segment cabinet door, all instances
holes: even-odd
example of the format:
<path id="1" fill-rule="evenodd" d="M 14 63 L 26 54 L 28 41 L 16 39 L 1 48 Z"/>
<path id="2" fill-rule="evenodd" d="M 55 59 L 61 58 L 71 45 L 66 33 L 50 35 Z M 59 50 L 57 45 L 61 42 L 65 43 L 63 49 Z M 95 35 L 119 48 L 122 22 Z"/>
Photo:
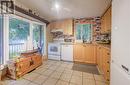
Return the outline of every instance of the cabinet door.
<path id="1" fill-rule="evenodd" d="M 48 26 L 48 28 L 52 30 L 54 27 L 54 23 L 50 23 Z"/>
<path id="2" fill-rule="evenodd" d="M 85 62 L 88 63 L 95 64 L 96 62 L 96 57 L 94 53 L 95 53 L 94 49 L 95 51 L 94 46 L 95 45 L 86 45 L 85 48 L 85 53 L 84 51 L 85 55 Z"/>
<path id="3" fill-rule="evenodd" d="M 100 60 L 100 52 L 99 54 L 100 50 L 100 47 L 98 45 L 97 50 L 97 64 L 99 68 Z"/>
<path id="4" fill-rule="evenodd" d="M 107 33 L 111 31 L 111 8 L 109 8 L 107 12 L 106 20 L 107 18 L 106 27 L 106 31 Z"/>
<path id="5" fill-rule="evenodd" d="M 50 23 L 52 29 L 62 29 L 65 35 L 72 35 L 73 33 L 73 20 L 71 19 L 68 19 L 60 21 Z"/>
<path id="6" fill-rule="evenodd" d="M 68 28 L 67 33 L 69 35 L 73 35 L 73 21 L 74 20 L 70 19 L 68 20 L 67 21 L 68 25 L 67 26 L 67 30 Z"/>
<path id="7" fill-rule="evenodd" d="M 83 62 L 84 62 L 84 49 L 83 45 L 77 44 L 75 44 L 74 47 L 74 61 Z"/>
<path id="8" fill-rule="evenodd" d="M 56 29 L 57 27 L 57 23 L 55 22 L 53 22 L 53 29 Z"/>
<path id="9" fill-rule="evenodd" d="M 108 16 L 107 11 L 104 16 L 104 32 L 102 33 L 106 33 L 107 28 L 107 24 L 108 20 L 107 19 Z"/>
<path id="10" fill-rule="evenodd" d="M 99 68 L 102 73 L 103 71 L 102 69 L 103 65 L 102 52 L 102 47 L 100 46 L 98 46 L 97 53 L 97 63 Z"/>
<path id="11" fill-rule="evenodd" d="M 56 23 L 56 29 L 63 29 L 61 27 L 61 23 L 62 22 L 58 21 Z"/>
<path id="12" fill-rule="evenodd" d="M 110 80 L 110 50 L 109 50 L 105 48 L 103 48 L 102 52 L 103 50 L 103 71 L 105 79 L 108 81 Z"/>
<path id="13" fill-rule="evenodd" d="M 104 33 L 104 24 L 105 26 L 104 21 L 104 15 L 101 19 L 101 33 Z"/>
<path id="14" fill-rule="evenodd" d="M 67 35 L 68 35 L 68 29 L 69 31 L 68 26 L 67 20 L 64 20 L 63 22 L 63 26 L 64 34 Z"/>
<path id="15" fill-rule="evenodd" d="M 111 30 L 111 6 L 107 11 L 102 17 L 101 22 L 101 33 L 109 33 Z"/>

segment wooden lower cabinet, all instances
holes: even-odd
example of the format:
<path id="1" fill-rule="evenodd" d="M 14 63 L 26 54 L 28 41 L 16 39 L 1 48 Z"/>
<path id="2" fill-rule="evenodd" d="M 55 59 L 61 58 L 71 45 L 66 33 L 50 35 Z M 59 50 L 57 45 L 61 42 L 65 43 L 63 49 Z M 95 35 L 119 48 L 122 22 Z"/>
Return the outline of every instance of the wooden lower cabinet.
<path id="1" fill-rule="evenodd" d="M 88 63 L 96 64 L 96 59 L 95 50 L 95 46 L 93 45 L 86 45 L 85 48 L 85 56 L 84 54 L 85 58 L 85 62 Z"/>
<path id="2" fill-rule="evenodd" d="M 74 61 L 87 63 L 94 64 L 96 64 L 96 53 L 95 55 L 96 51 L 95 46 L 94 45 L 80 44 L 75 44 L 74 47 Z"/>
<path id="3" fill-rule="evenodd" d="M 100 71 L 104 76 L 104 77 L 108 84 L 110 80 L 110 49 L 103 46 L 98 46 L 97 49 L 97 64 Z"/>
<path id="4" fill-rule="evenodd" d="M 109 84 L 110 78 L 110 49 L 103 48 L 103 69 L 104 77 Z"/>
<path id="5" fill-rule="evenodd" d="M 109 83 L 110 79 L 110 49 L 106 47 L 102 46 L 98 45 L 100 46 L 85 44 L 74 44 L 74 61 L 79 62 L 94 64 L 97 64 L 100 71 L 104 76 L 105 80 Z"/>
<path id="6" fill-rule="evenodd" d="M 99 67 L 101 74 L 103 72 L 102 68 L 103 70 L 103 64 L 102 51 L 102 47 L 98 46 L 97 49 L 97 61 L 98 69 Z"/>
<path id="7" fill-rule="evenodd" d="M 111 31 L 111 6 L 101 18 L 101 33 L 110 33 Z"/>
<path id="8" fill-rule="evenodd" d="M 75 44 L 74 47 L 74 61 L 80 62 L 84 62 L 84 48 L 82 44 L 77 44 L 79 45 Z"/>

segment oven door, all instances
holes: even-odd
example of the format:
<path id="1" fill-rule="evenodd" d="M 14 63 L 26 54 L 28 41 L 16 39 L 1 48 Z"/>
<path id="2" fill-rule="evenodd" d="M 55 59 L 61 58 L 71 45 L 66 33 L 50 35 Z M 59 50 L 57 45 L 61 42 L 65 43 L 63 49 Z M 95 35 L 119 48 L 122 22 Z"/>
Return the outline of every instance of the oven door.
<path id="1" fill-rule="evenodd" d="M 60 45 L 55 43 L 49 43 L 48 46 L 48 54 L 51 55 L 60 55 Z"/>

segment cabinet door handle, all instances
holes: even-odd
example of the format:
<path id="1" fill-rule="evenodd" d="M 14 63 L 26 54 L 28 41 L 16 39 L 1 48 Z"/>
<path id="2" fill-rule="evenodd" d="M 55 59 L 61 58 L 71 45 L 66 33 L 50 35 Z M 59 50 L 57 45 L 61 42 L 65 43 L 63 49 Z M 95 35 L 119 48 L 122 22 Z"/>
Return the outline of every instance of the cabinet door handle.
<path id="1" fill-rule="evenodd" d="M 110 53 L 107 53 L 107 55 L 110 55 Z"/>
<path id="2" fill-rule="evenodd" d="M 108 64 L 111 62 L 107 61 Z"/>
<path id="3" fill-rule="evenodd" d="M 109 70 L 106 71 L 109 72 Z"/>

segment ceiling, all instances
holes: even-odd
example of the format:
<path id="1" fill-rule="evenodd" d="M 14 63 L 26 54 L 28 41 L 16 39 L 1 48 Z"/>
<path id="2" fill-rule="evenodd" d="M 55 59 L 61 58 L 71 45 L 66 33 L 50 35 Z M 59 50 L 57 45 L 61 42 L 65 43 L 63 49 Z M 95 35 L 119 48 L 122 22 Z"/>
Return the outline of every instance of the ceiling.
<path id="1" fill-rule="evenodd" d="M 49 21 L 58 20 L 69 18 L 79 18 L 90 17 L 101 16 L 105 11 L 110 4 L 111 2 L 111 0 L 16 0 L 19 2 L 22 4 L 23 4 L 33 10 L 34 10 L 41 16 L 45 19 Z"/>

